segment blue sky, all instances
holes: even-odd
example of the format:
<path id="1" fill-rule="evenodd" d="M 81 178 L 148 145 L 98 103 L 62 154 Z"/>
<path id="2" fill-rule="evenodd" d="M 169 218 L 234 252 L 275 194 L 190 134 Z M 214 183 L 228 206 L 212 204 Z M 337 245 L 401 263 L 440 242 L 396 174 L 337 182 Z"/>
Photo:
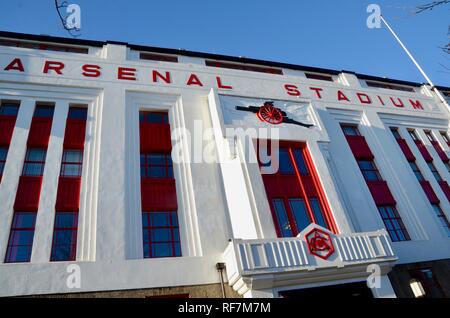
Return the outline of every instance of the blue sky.
<path id="1" fill-rule="evenodd" d="M 361 73 L 419 82 L 425 81 L 386 29 L 368 29 L 366 25 L 366 6 L 371 3 L 380 4 L 384 15 L 434 82 L 438 85 L 450 86 L 450 57 L 438 49 L 448 41 L 447 29 L 450 22 L 450 5 L 417 15 L 411 13 L 416 5 L 432 1 L 424 0 L 359 1 L 355 0 L 337 1 L 333 0 L 301 1 L 230 0 L 226 1 L 204 0 L 167 0 L 163 1 L 141 0 L 67 0 L 82 7 L 82 23 L 81 38 L 85 39 L 121 41 L 136 44 L 174 48 L 261 59 L 341 70 L 350 70 Z M 70 36 L 61 27 L 52 0 L 0 0 L 0 30 L 58 36 Z"/>

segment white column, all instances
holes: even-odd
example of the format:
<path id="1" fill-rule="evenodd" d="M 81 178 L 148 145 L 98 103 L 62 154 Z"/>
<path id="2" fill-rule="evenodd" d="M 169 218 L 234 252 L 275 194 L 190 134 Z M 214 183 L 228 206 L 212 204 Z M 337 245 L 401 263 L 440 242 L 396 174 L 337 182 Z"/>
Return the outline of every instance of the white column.
<path id="1" fill-rule="evenodd" d="M 276 298 L 272 289 L 262 289 L 260 290 L 250 289 L 242 296 L 245 298 Z"/>
<path id="2" fill-rule="evenodd" d="M 20 105 L 18 115 L 8 152 L 0 187 L 0 257 L 2 261 L 5 255 L 8 242 L 13 213 L 13 207 L 19 180 L 21 173 L 26 150 L 26 145 L 34 109 L 35 101 L 30 99 L 22 99 Z"/>
<path id="3" fill-rule="evenodd" d="M 383 275 L 380 279 L 380 287 L 371 289 L 372 293 L 375 298 L 397 298 L 390 281 L 387 275 Z"/>
<path id="4" fill-rule="evenodd" d="M 68 102 L 57 101 L 55 106 L 50 138 L 48 145 L 41 192 L 38 212 L 37 214 L 31 262 L 48 262 L 50 259 L 55 213 L 55 207 L 63 148 L 65 128 L 69 106 Z"/>
<path id="5" fill-rule="evenodd" d="M 97 234 L 96 232 L 97 245 L 95 259 L 96 261 L 115 260 L 122 260 L 126 258 L 125 252 L 126 248 L 125 243 L 126 231 L 125 226 L 126 222 L 125 181 L 126 183 L 125 170 L 125 119 L 126 115 L 125 106 L 125 91 L 121 85 L 111 85 L 104 90 L 104 98 L 103 102 L 106 107 L 106 111 L 102 113 L 103 118 L 102 121 L 100 141 L 100 153 L 98 158 L 99 162 L 97 220 Z"/>

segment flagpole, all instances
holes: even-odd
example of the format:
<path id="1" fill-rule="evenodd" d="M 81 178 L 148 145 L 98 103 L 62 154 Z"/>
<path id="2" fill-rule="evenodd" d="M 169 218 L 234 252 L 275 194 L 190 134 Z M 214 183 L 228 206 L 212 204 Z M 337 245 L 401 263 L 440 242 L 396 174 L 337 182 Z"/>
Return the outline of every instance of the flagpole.
<path id="1" fill-rule="evenodd" d="M 447 102 L 446 100 L 435 86 L 431 80 L 406 47 L 394 31 L 387 22 L 381 14 L 380 16 L 381 20 L 386 26 L 400 45 L 404 50 L 409 57 L 422 75 L 423 75 L 426 80 L 431 87 L 431 91 L 432 89 L 437 95 L 440 100 L 448 109 L 450 112 L 450 106 Z"/>

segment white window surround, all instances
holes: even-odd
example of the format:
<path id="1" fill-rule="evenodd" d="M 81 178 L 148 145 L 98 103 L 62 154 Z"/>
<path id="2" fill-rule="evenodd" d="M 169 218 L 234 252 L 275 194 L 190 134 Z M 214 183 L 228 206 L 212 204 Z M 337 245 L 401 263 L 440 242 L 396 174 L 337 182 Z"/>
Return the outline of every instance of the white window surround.
<path id="1" fill-rule="evenodd" d="M 170 128 L 172 132 L 176 129 L 181 129 L 185 128 L 182 101 L 180 95 L 167 95 L 147 93 L 127 92 L 126 97 L 126 172 L 127 179 L 126 184 L 126 259 L 143 259 L 141 190 L 140 179 L 139 120 L 139 110 L 168 111 Z M 177 213 L 178 217 L 182 257 L 202 256 L 202 252 L 198 228 L 198 224 L 192 182 L 192 178 L 189 163 L 185 162 L 176 164 L 177 158 L 173 158 L 173 167 L 176 186 L 178 209 Z M 189 158 L 187 140 L 182 137 L 182 158 Z M 172 147 L 175 138 L 172 133 Z M 175 151 L 172 155 L 178 155 Z"/>
<path id="2" fill-rule="evenodd" d="M 45 238 L 50 235 L 49 240 L 41 240 L 33 242 L 33 254 L 30 262 L 49 262 L 52 238 L 55 209 L 57 184 L 50 184 L 47 179 L 51 176 L 54 180 L 54 169 L 59 174 L 63 140 L 67 111 L 70 105 L 87 105 L 88 109 L 80 199 L 77 242 L 77 261 L 94 261 L 96 250 L 96 228 L 98 173 L 99 131 L 101 124 L 101 116 L 102 108 L 100 90 L 71 88 L 62 88 L 47 86 L 12 84 L 4 84 L 0 92 L 0 100 L 15 100 L 20 101 L 19 115 L 15 126 L 10 148 L 14 151 L 20 151 L 20 160 L 8 163 L 9 167 L 5 170 L 5 174 L 0 189 L 0 199 L 7 193 L 16 193 L 24 158 L 28 133 L 31 123 L 33 110 L 37 102 L 49 102 L 55 104 L 55 113 L 52 123 L 52 128 L 46 162 L 50 156 L 55 158 L 54 166 L 46 165 L 44 170 L 42 192 L 46 185 L 54 188 L 50 196 L 41 193 L 38 212 L 36 223 L 35 238 Z M 8 236 L 13 214 L 13 207 L 15 196 L 8 195 L 9 199 L 0 211 L 0 228 Z M 38 227 L 40 217 L 48 219 L 50 224 Z M 0 246 L 0 257 L 4 256 L 7 246 Z M 53 156 L 49 151 L 54 152 Z M 45 211 L 41 210 L 45 207 Z M 38 250 L 42 250 L 37 254 Z"/>

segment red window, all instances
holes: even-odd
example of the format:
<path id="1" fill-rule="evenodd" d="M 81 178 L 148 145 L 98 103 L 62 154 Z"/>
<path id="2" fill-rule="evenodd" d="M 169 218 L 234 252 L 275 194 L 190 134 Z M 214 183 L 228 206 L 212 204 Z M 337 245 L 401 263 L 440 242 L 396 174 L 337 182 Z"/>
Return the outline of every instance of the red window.
<path id="1" fill-rule="evenodd" d="M 173 178 L 173 166 L 171 157 L 171 153 L 141 153 L 140 157 L 141 163 L 141 178 Z"/>
<path id="2" fill-rule="evenodd" d="M 326 81 L 333 82 L 333 80 L 332 76 L 328 75 L 313 73 L 305 73 L 306 78 L 311 79 Z"/>
<path id="3" fill-rule="evenodd" d="M 44 171 L 46 156 L 46 149 L 40 148 L 29 148 L 26 153 L 25 160 L 23 167 L 22 176 L 42 176 Z"/>
<path id="4" fill-rule="evenodd" d="M 273 174 L 262 174 L 264 183 L 277 233 L 279 237 L 290 237 L 295 236 L 299 233 L 311 223 L 315 223 L 329 229 L 335 231 L 335 227 L 321 187 L 305 145 L 303 144 L 282 142 L 278 151 L 278 170 Z M 270 162 L 263 165 L 259 159 L 261 168 L 266 167 L 272 163 Z M 258 154 L 267 150 L 260 148 Z M 272 154 L 272 159 L 276 160 Z"/>
<path id="5" fill-rule="evenodd" d="M 160 211 L 151 211 L 149 212 L 142 212 L 143 235 L 144 253 L 144 258 L 172 257 L 181 256 L 181 249 L 177 216 L 177 212 L 175 211 L 164 212 Z"/>
<path id="6" fill-rule="evenodd" d="M 54 111 L 54 107 L 52 106 L 39 105 L 37 106 L 36 106 L 33 117 L 36 118 L 52 118 L 53 116 Z"/>
<path id="7" fill-rule="evenodd" d="M 76 255 L 79 207 L 84 145 L 86 121 L 87 117 L 87 107 L 82 107 L 70 106 L 68 115 L 64 139 L 64 148 L 62 158 L 56 205 L 55 210 L 56 210 L 51 255 L 51 261 L 72 261 L 76 259 Z"/>
<path id="8" fill-rule="evenodd" d="M 85 120 L 87 119 L 87 108 L 85 107 L 71 107 L 69 108 L 68 119 L 72 119 Z"/>
<path id="9" fill-rule="evenodd" d="M 36 42 L 29 42 L 17 40 L 12 40 L 0 39 L 0 46 L 8 46 L 35 49 L 53 51 L 65 52 L 85 54 L 88 54 L 88 48 L 78 47 L 74 46 L 52 45 L 44 43 Z"/>
<path id="10" fill-rule="evenodd" d="M 19 105 L 15 103 L 2 103 L 0 107 L 0 116 L 12 116 L 17 117 L 18 112 L 19 108 Z"/>
<path id="11" fill-rule="evenodd" d="M 2 176 L 6 160 L 8 149 L 7 147 L 0 147 L 0 181 Z"/>
<path id="12" fill-rule="evenodd" d="M 68 212 L 64 211 L 60 212 L 56 212 L 52 248 L 51 257 L 51 261 L 68 261 L 75 260 L 76 252 L 77 231 L 78 219 L 78 212 Z"/>
<path id="13" fill-rule="evenodd" d="M 140 59 L 147 60 L 159 61 L 166 62 L 170 62 L 177 63 L 178 61 L 178 57 L 176 56 L 171 55 L 167 55 L 152 53 L 147 53 L 141 52 L 140 55 Z"/>
<path id="14" fill-rule="evenodd" d="M 267 67 L 252 65 L 236 63 L 224 62 L 218 61 L 206 60 L 205 63 L 206 66 L 213 67 L 224 68 L 241 70 L 248 71 L 259 72 L 263 73 L 276 74 L 282 75 L 283 73 L 281 69 Z"/>
<path id="15" fill-rule="evenodd" d="M 414 89 L 411 87 L 396 85 L 388 83 L 374 82 L 370 81 L 366 81 L 367 86 L 371 87 L 388 89 L 395 90 L 411 92 L 414 92 Z"/>
<path id="16" fill-rule="evenodd" d="M 140 124 L 141 123 L 151 123 L 168 124 L 168 114 L 165 112 L 145 112 L 143 111 L 139 113 Z"/>
<path id="17" fill-rule="evenodd" d="M 437 170 L 435 166 L 432 162 L 427 162 L 427 164 L 436 180 L 439 182 L 443 181 L 442 177 L 441 176 Z"/>
<path id="18" fill-rule="evenodd" d="M 448 237 L 449 236 L 450 238 L 450 224 L 446 216 L 441 208 L 439 204 L 432 204 L 433 209 L 440 222 L 441 225 L 444 229 Z"/>
<path id="19" fill-rule="evenodd" d="M 400 241 L 410 240 L 409 235 L 395 206 L 378 206 L 378 209 L 385 225 L 388 232 L 393 242 Z"/>
<path id="20" fill-rule="evenodd" d="M 368 181 L 373 181 L 382 180 L 381 176 L 374 162 L 370 160 L 357 160 L 359 166 L 365 180 Z"/>
<path id="21" fill-rule="evenodd" d="M 29 262 L 31 257 L 32 248 L 35 226 L 36 212 L 15 212 L 13 218 L 7 250 L 5 260 L 6 263 L 19 262 Z"/>
<path id="22" fill-rule="evenodd" d="M 73 149 L 65 149 L 63 152 L 60 177 L 81 177 L 82 173 L 83 154 L 83 150 Z"/>
<path id="23" fill-rule="evenodd" d="M 358 127 L 355 125 L 341 125 L 343 132 L 345 136 L 360 136 L 360 133 Z"/>
<path id="24" fill-rule="evenodd" d="M 143 254 L 145 258 L 170 257 L 174 257 L 181 256 L 181 248 L 177 215 L 177 207 L 175 181 L 173 173 L 173 165 L 171 155 L 171 150 L 170 129 L 167 112 L 152 112 L 142 111 L 139 113 L 140 125 L 140 131 L 141 151 L 140 155 L 142 220 L 143 228 Z M 165 136 L 156 142 L 147 142 L 158 135 Z"/>
<path id="25" fill-rule="evenodd" d="M 395 206 L 395 201 L 386 182 L 383 180 L 381 175 L 373 160 L 368 160 L 365 158 L 359 157 L 360 155 L 356 150 L 352 148 L 353 153 L 360 169 L 367 184 L 386 228 L 390 236 L 392 241 L 399 241 L 410 240 L 409 235 Z M 347 138 L 354 136 L 360 136 L 364 138 L 360 133 L 356 125 L 342 124 L 341 126 L 343 131 Z M 396 129 L 391 129 L 393 132 L 396 139 L 401 138 Z"/>

